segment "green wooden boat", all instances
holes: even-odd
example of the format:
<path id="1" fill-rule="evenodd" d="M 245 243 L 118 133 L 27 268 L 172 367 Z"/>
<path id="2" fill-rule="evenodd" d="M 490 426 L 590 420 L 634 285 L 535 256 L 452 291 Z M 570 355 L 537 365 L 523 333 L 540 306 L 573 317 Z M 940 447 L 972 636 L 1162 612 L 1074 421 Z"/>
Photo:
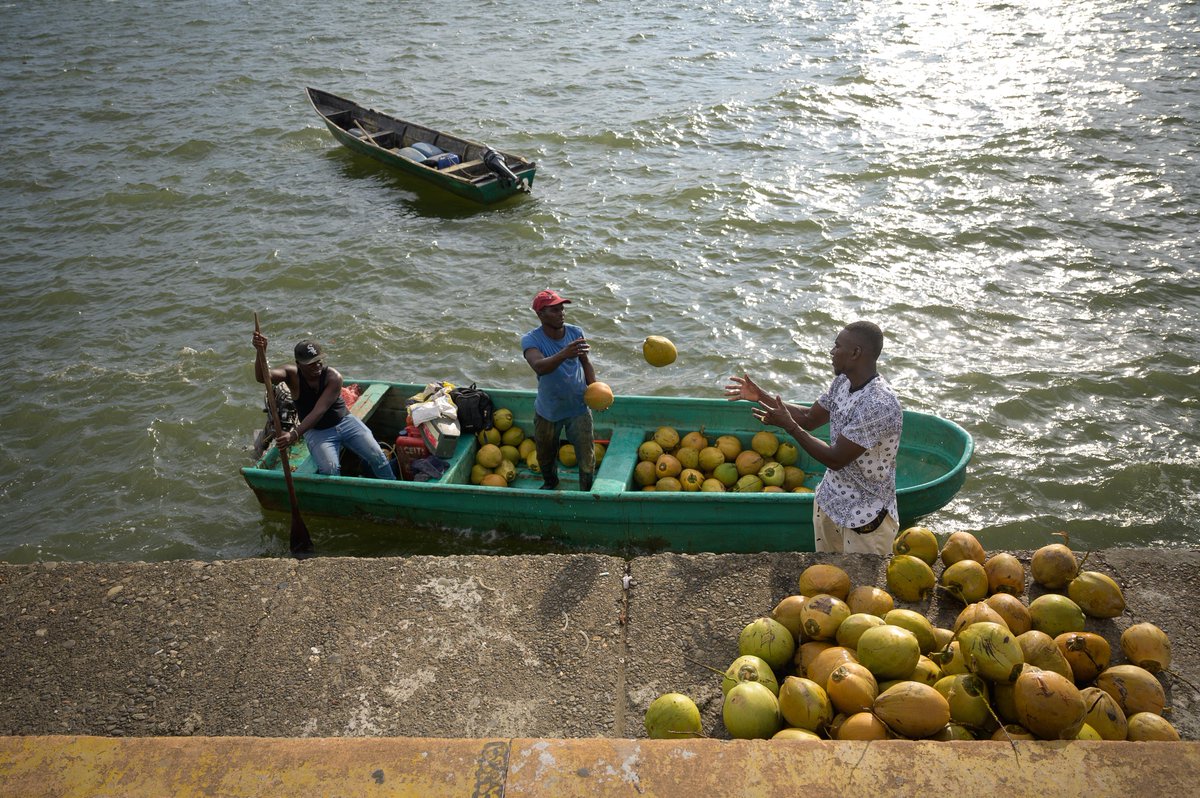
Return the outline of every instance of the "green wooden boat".
<path id="1" fill-rule="evenodd" d="M 745 446 L 762 426 L 752 418 L 750 404 L 722 399 L 618 396 L 609 410 L 594 414 L 596 438 L 609 441 L 590 492 L 579 491 L 577 470 L 559 466 L 560 489 L 540 491 L 541 477 L 522 465 L 509 488 L 471 485 L 470 473 L 478 446 L 475 436 L 460 437 L 442 477 L 434 482 L 388 481 L 345 475 L 360 473 L 361 465 L 352 453 L 343 454 L 343 477 L 318 475 L 301 442 L 291 449 L 294 480 L 301 513 L 398 521 L 409 527 L 426 525 L 541 536 L 583 548 L 613 551 L 627 549 L 707 552 L 813 551 L 812 493 L 644 492 L 633 481 L 638 447 L 661 426 L 672 426 L 682 434 L 702 428 L 711 441 L 723 434 L 737 434 Z M 946 505 L 962 486 L 973 450 L 972 437 L 956 423 L 931 415 L 906 410 L 898 466 L 898 503 L 903 527 Z M 392 444 L 405 428 L 408 400 L 425 385 L 345 380 L 346 386 L 357 382 L 363 392 L 350 410 L 364 420 L 381 442 Z M 289 511 L 289 501 L 277 451 L 273 447 L 241 473 L 266 510 Z M 532 432 L 535 391 L 488 390 L 496 407 L 512 410 L 516 426 Z M 808 475 L 806 486 L 815 487 L 824 469 L 802 452 L 798 464 Z"/>
<path id="2" fill-rule="evenodd" d="M 519 156 L 495 150 L 485 145 L 375 111 L 333 94 L 312 88 L 306 88 L 308 98 L 336 140 L 353 151 L 366 155 L 416 178 L 465 198 L 486 204 L 494 203 L 519 193 L 531 191 L 537 164 Z M 431 146 L 458 158 L 459 163 L 439 168 L 411 158 L 413 146 L 418 144 Z"/>

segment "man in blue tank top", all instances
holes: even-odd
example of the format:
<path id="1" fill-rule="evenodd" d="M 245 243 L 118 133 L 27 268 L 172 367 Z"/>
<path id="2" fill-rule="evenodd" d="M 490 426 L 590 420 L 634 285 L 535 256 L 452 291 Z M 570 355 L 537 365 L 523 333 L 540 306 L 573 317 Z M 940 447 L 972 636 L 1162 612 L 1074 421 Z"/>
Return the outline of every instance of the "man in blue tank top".
<path id="1" fill-rule="evenodd" d="M 589 346 L 580 327 L 564 323 L 564 305 L 571 302 L 551 290 L 544 290 L 535 296 L 532 306 L 542 325 L 522 335 L 521 344 L 525 358 L 538 377 L 534 424 L 537 460 L 543 477 L 543 489 L 555 489 L 558 484 L 557 467 L 560 436 L 565 428 L 568 441 L 574 446 L 579 472 L 580 490 L 590 491 L 594 475 L 594 438 L 592 415 L 583 398 L 586 387 L 597 379 L 588 356 Z"/>
<path id="2" fill-rule="evenodd" d="M 341 395 L 343 379 L 337 370 L 324 364 L 324 354 L 319 344 L 306 339 L 297 344 L 294 351 L 296 363 L 270 369 L 271 384 L 285 382 L 292 394 L 300 421 L 296 428 L 277 437 L 275 443 L 281 449 L 291 446 L 303 438 L 320 474 L 340 476 L 340 446 L 344 445 L 360 457 L 379 479 L 395 479 L 395 474 L 370 430 L 360 419 L 350 413 Z M 265 354 L 268 341 L 265 336 L 256 330 L 253 339 L 254 347 Z M 265 380 L 258 364 L 262 360 L 256 362 L 256 379 L 262 384 Z"/>
<path id="3" fill-rule="evenodd" d="M 859 321 L 846 326 L 836 338 L 829 354 L 835 377 L 829 388 L 809 408 L 784 402 L 780 396 L 767 394 L 746 375 L 732 378 L 725 390 L 729 400 L 743 399 L 759 403 L 752 413 L 761 423 L 782 427 L 810 456 L 828 468 L 815 492 L 813 514 L 815 549 L 820 552 L 889 554 L 899 523 L 896 499 L 896 463 L 904 415 L 895 392 L 877 370 L 877 361 L 883 346 L 883 333 L 874 323 Z M 829 423 L 831 443 L 825 443 L 809 432 Z"/>

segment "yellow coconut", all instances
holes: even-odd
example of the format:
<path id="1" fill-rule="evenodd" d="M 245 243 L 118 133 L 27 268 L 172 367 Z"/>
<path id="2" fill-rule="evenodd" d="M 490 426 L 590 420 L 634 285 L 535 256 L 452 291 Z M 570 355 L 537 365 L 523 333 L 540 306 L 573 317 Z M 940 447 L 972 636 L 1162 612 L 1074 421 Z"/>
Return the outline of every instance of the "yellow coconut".
<path id="1" fill-rule="evenodd" d="M 895 555 L 889 560 L 886 570 L 887 591 L 902 601 L 913 602 L 923 601 L 936 586 L 936 578 L 929 564 L 914 555 Z"/>
<path id="2" fill-rule="evenodd" d="M 504 458 L 499 446 L 489 443 L 479 448 L 476 454 L 475 462 L 484 467 L 490 469 L 494 469 L 502 462 Z"/>
<path id="3" fill-rule="evenodd" d="M 724 700 L 722 712 L 723 721 L 730 736 L 736 739 L 768 739 L 780 729 L 782 722 L 777 697 L 768 689 L 758 682 L 746 681 L 739 683 L 730 689 Z"/>
<path id="4" fill-rule="evenodd" d="M 1136 742 L 1147 741 L 1181 741 L 1181 736 L 1171 723 L 1159 715 L 1149 712 L 1141 712 L 1133 715 L 1128 720 L 1127 740 Z"/>
<path id="5" fill-rule="evenodd" d="M 475 485 L 481 484 L 483 478 L 489 474 L 493 473 L 492 469 L 488 469 L 478 463 L 472 464 L 472 466 L 469 478 L 470 482 Z"/>
<path id="6" fill-rule="evenodd" d="M 981 622 L 972 624 L 961 631 L 958 639 L 964 660 L 969 670 L 995 682 L 1015 682 L 1024 664 L 1022 649 L 1013 634 L 1002 624 Z"/>
<path id="7" fill-rule="evenodd" d="M 682 485 L 678 478 L 669 476 L 657 479 L 654 486 L 655 490 L 661 492 L 680 492 L 683 490 Z"/>
<path id="8" fill-rule="evenodd" d="M 634 469 L 634 481 L 637 486 L 644 487 L 654 485 L 658 478 L 657 476 L 654 462 L 642 460 L 638 462 Z"/>
<path id="9" fill-rule="evenodd" d="M 667 693 L 656 698 L 650 705 L 644 717 L 644 726 L 650 739 L 679 739 L 703 737 L 700 713 L 694 702 L 688 697 L 679 693 Z"/>
<path id="10" fill-rule="evenodd" d="M 1151 712 L 1161 715 L 1166 702 L 1162 685 L 1152 673 L 1137 665 L 1123 664 L 1110 667 L 1099 674 L 1095 680 L 1095 686 L 1105 691 L 1115 700 L 1127 717 L 1142 712 Z"/>
<path id="11" fill-rule="evenodd" d="M 677 352 L 675 345 L 667 338 L 662 336 L 652 335 L 645 338 L 642 348 L 644 358 L 652 366 L 661 367 L 671 364 L 676 360 Z"/>
<path id="12" fill-rule="evenodd" d="M 500 447 L 503 459 L 515 464 L 522 460 L 518 446 L 509 445 L 503 445 Z"/>
<path id="13" fill-rule="evenodd" d="M 879 588 L 867 585 L 861 585 L 851 589 L 846 598 L 847 603 L 853 613 L 866 613 L 882 617 L 889 611 L 894 608 L 894 601 L 889 593 Z"/>
<path id="14" fill-rule="evenodd" d="M 855 651 L 844 647 L 834 645 L 821 650 L 811 661 L 803 674 L 809 679 L 819 684 L 827 684 L 830 676 L 837 667 L 848 662 L 859 662 Z"/>
<path id="15" fill-rule="evenodd" d="M 701 483 L 700 490 L 702 492 L 726 492 L 726 487 L 720 480 L 713 478 L 707 478 Z"/>
<path id="16" fill-rule="evenodd" d="M 1117 741 L 1125 740 L 1127 735 L 1127 719 L 1123 711 L 1111 695 L 1097 687 L 1088 687 L 1080 690 L 1087 712 L 1085 720 L 1104 740 Z"/>
<path id="17" fill-rule="evenodd" d="M 662 426 L 657 429 L 653 436 L 653 440 L 660 445 L 664 452 L 669 452 L 679 445 L 680 439 L 680 435 L 674 428 L 667 426 Z"/>
<path id="18" fill-rule="evenodd" d="M 775 453 L 775 460 L 785 467 L 794 465 L 799 460 L 799 449 L 795 444 L 785 441 L 780 443 L 778 448 Z"/>
<path id="19" fill-rule="evenodd" d="M 593 447 L 594 461 L 597 467 L 601 464 L 606 454 L 607 447 L 603 444 L 594 441 Z"/>
<path id="20" fill-rule="evenodd" d="M 832 705 L 823 687 L 807 678 L 792 676 L 787 676 L 780 685 L 778 700 L 780 712 L 784 719 L 790 726 L 815 732 L 829 723 L 833 716 Z"/>
<path id="21" fill-rule="evenodd" d="M 995 623 L 1007 627 L 1004 618 L 985 601 L 968 604 L 957 617 L 952 629 L 957 633 L 974 623 L 986 622 Z"/>
<path id="22" fill-rule="evenodd" d="M 495 429 L 502 433 L 512 427 L 514 422 L 514 417 L 512 411 L 507 408 L 500 408 L 493 411 L 492 421 Z"/>
<path id="23" fill-rule="evenodd" d="M 804 595 L 792 595 L 784 598 L 777 603 L 771 613 L 771 617 L 788 629 L 795 639 L 799 640 L 801 636 L 802 624 L 802 611 L 807 599 Z"/>
<path id="24" fill-rule="evenodd" d="M 533 473 L 540 473 L 540 466 L 536 451 L 531 451 L 525 458 L 526 467 Z"/>
<path id="25" fill-rule="evenodd" d="M 795 652 L 795 639 L 782 624 L 768 617 L 760 617 L 746 625 L 738 636 L 739 655 L 751 654 L 763 659 L 773 668 L 781 668 L 792 659 Z"/>
<path id="26" fill-rule="evenodd" d="M 780 442 L 777 435 L 767 430 L 762 430 L 754 434 L 751 440 L 751 449 L 759 454 L 765 459 L 774 457 L 778 449 Z"/>
<path id="27" fill-rule="evenodd" d="M 1012 632 L 1019 635 L 1032 629 L 1032 621 L 1028 608 L 1020 598 L 1013 594 L 1001 592 L 993 594 L 984 600 L 984 604 L 997 613 Z"/>
<path id="28" fill-rule="evenodd" d="M 784 470 L 784 481 L 783 486 L 785 490 L 790 492 L 803 487 L 807 476 L 803 470 L 793 465 L 785 465 Z"/>
<path id="29" fill-rule="evenodd" d="M 505 479 L 507 484 L 511 484 L 515 481 L 517 474 L 517 469 L 513 462 L 506 459 L 502 461 L 500 465 L 496 468 L 495 473 L 500 475 Z"/>
<path id="30" fill-rule="evenodd" d="M 736 436 L 730 435 L 724 435 L 717 438 L 714 445 L 723 453 L 726 462 L 733 462 L 743 450 L 742 442 Z"/>
<path id="31" fill-rule="evenodd" d="M 522 441 L 526 438 L 522 428 L 518 426 L 511 426 L 501 434 L 501 445 L 519 446 Z"/>
<path id="32" fill-rule="evenodd" d="M 937 650 L 929 653 L 930 658 L 940 666 L 943 676 L 971 673 L 964 659 L 959 642 L 955 639 Z"/>
<path id="33" fill-rule="evenodd" d="M 517 447 L 521 460 L 527 459 L 528 455 L 536 450 L 536 444 L 534 440 L 526 437 Z"/>
<path id="34" fill-rule="evenodd" d="M 565 467 L 572 467 L 576 465 L 577 461 L 575 447 L 571 444 L 567 443 L 560 446 L 558 453 L 558 459 Z"/>
<path id="35" fill-rule="evenodd" d="M 494 427 L 484 430 L 480 430 L 476 435 L 477 443 L 482 446 L 488 443 L 499 446 L 502 442 L 501 438 L 502 434 L 501 431 Z"/>
<path id="36" fill-rule="evenodd" d="M 703 433 L 703 427 L 701 430 L 689 432 L 681 438 L 679 446 L 684 447 L 691 448 L 699 451 L 709 446 L 708 439 Z"/>
<path id="37" fill-rule="evenodd" d="M 764 458 L 759 454 L 753 450 L 746 450 L 736 456 L 734 462 L 740 476 L 752 474 L 757 474 L 765 463 Z"/>
<path id="38" fill-rule="evenodd" d="M 1053 638 L 1063 633 L 1073 631 L 1082 631 L 1085 627 L 1085 617 L 1082 609 L 1069 598 L 1059 594 L 1047 593 L 1033 600 L 1029 606 L 1032 628 L 1044 632 Z"/>
<path id="39" fill-rule="evenodd" d="M 1171 662 L 1171 644 L 1169 638 L 1162 629 L 1151 623 L 1139 623 L 1131 626 L 1122 633 L 1120 640 L 1121 649 L 1130 662 L 1143 668 L 1153 674 L 1169 669 Z"/>
<path id="40" fill-rule="evenodd" d="M 722 688 L 723 694 L 727 695 L 730 689 L 741 681 L 755 681 L 761 683 L 777 695 L 779 691 L 779 684 L 770 665 L 758 656 L 748 654 L 737 657 L 728 667 L 722 680 Z"/>
<path id="41" fill-rule="evenodd" d="M 703 474 L 699 471 L 693 468 L 683 469 L 678 478 L 684 492 L 695 492 L 700 491 L 705 480 Z"/>
<path id="42" fill-rule="evenodd" d="M 924 683 L 932 686 L 944 675 L 938 665 L 932 661 L 929 657 L 921 656 L 913 670 L 905 679 L 909 681 Z"/>
<path id="43" fill-rule="evenodd" d="M 1120 587 L 1110 576 L 1094 571 L 1082 571 L 1067 586 L 1068 596 L 1090 617 L 1105 619 L 1117 617 L 1122 614 L 1126 606 L 1123 594 Z"/>
<path id="44" fill-rule="evenodd" d="M 1074 674 L 1067 660 L 1053 638 L 1042 632 L 1035 630 L 1031 630 L 1017 636 L 1017 641 L 1021 648 L 1024 661 L 1034 667 L 1044 670 L 1052 671 L 1070 680 L 1074 681 Z"/>
<path id="45" fill-rule="evenodd" d="M 838 666 L 829 676 L 826 685 L 826 692 L 835 711 L 851 715 L 856 713 L 869 711 L 878 693 L 878 686 L 874 675 L 861 664 L 848 662 Z"/>
<path id="46" fill-rule="evenodd" d="M 888 624 L 866 629 L 859 638 L 856 652 L 858 661 L 872 672 L 878 680 L 898 679 L 907 678 L 917 665 L 921 655 L 918 640 L 912 632 L 904 628 Z"/>
<path id="47" fill-rule="evenodd" d="M 756 474 L 748 474 L 739 478 L 732 490 L 734 492 L 751 493 L 762 492 L 764 488 L 762 481 Z"/>
<path id="48" fill-rule="evenodd" d="M 1074 739 L 1085 721 L 1087 710 L 1082 695 L 1070 679 L 1055 672 L 1026 667 L 1014 684 L 1015 705 L 1019 723 L 1038 737 L 1047 740 Z"/>
<path id="49" fill-rule="evenodd" d="M 830 595 L 844 601 L 848 595 L 851 583 L 849 575 L 840 567 L 829 564 L 816 564 L 806 568 L 800 575 L 798 582 L 800 594 L 811 597 L 820 594 Z"/>
<path id="50" fill-rule="evenodd" d="M 988 578 L 988 589 L 990 594 L 1002 593 L 1017 596 L 1023 595 L 1025 588 L 1025 575 L 1024 566 L 1014 555 L 1007 553 L 998 553 L 988 558 L 983 565 Z"/>
<path id="51" fill-rule="evenodd" d="M 1077 684 L 1087 684 L 1092 682 L 1100 672 L 1109 666 L 1111 658 L 1111 648 L 1107 640 L 1100 635 L 1088 632 L 1069 632 L 1061 634 L 1055 638 L 1055 642 L 1071 669 L 1073 677 Z"/>
<path id="52" fill-rule="evenodd" d="M 677 477 L 681 472 L 683 467 L 679 460 L 671 454 L 663 454 L 656 460 L 655 467 L 656 476 L 660 479 L 666 477 Z"/>
<path id="53" fill-rule="evenodd" d="M 870 712 L 861 712 L 847 716 L 837 727 L 836 740 L 859 741 L 884 740 L 888 739 L 891 735 L 886 725 Z"/>
<path id="54" fill-rule="evenodd" d="M 851 615 L 849 608 L 842 600 L 834 596 L 822 593 L 810 597 L 806 602 L 801 612 L 802 628 L 806 638 L 812 640 L 833 640 L 841 623 Z"/>
<path id="55" fill-rule="evenodd" d="M 945 567 L 941 576 L 940 583 L 943 588 L 965 604 L 969 604 L 983 600 L 988 594 L 988 578 L 983 565 L 972 559 L 967 558 L 959 560 Z"/>
<path id="56" fill-rule="evenodd" d="M 899 532 L 893 541 L 892 550 L 894 554 L 907 554 L 918 557 L 932 566 L 937 560 L 940 549 L 938 541 L 932 530 L 925 527 L 910 527 Z"/>
<path id="57" fill-rule="evenodd" d="M 989 693 L 986 681 L 974 674 L 956 674 L 943 677 L 934 684 L 934 688 L 946 698 L 950 710 L 951 722 L 988 734 L 998 726 L 993 718 L 989 701 Z"/>
<path id="58" fill-rule="evenodd" d="M 614 401 L 614 395 L 610 386 L 606 383 L 597 381 L 588 385 L 584 393 L 584 403 L 590 409 L 597 412 L 604 411 L 611 407 Z"/>
<path id="59" fill-rule="evenodd" d="M 898 608 L 887 612 L 883 619 L 885 623 L 908 629 L 917 638 L 920 654 L 927 654 L 935 648 L 936 640 L 931 622 L 922 614 L 908 609 Z"/>
<path id="60" fill-rule="evenodd" d="M 876 615 L 865 613 L 854 613 L 844 619 L 837 629 L 835 637 L 837 644 L 849 648 L 856 649 L 861 634 L 867 629 L 884 624 L 884 620 Z"/>
<path id="61" fill-rule="evenodd" d="M 1019 740 L 1032 741 L 1038 738 L 1018 724 L 1014 723 L 1010 723 L 996 730 L 990 739 L 994 741 L 1014 741 Z"/>
<path id="62" fill-rule="evenodd" d="M 836 647 L 833 643 L 822 641 L 807 641 L 798 646 L 796 653 L 793 658 L 796 674 L 812 678 L 808 671 L 809 667 L 820 653 L 828 649 Z M 855 661 L 852 656 L 850 660 Z"/>
<path id="63" fill-rule="evenodd" d="M 507 487 L 509 483 L 504 476 L 496 473 L 491 473 L 484 476 L 480 483 L 481 486 L 494 487 Z"/>
<path id="64" fill-rule="evenodd" d="M 916 682 L 903 682 L 880 693 L 873 704 L 872 713 L 893 732 L 906 738 L 919 739 L 932 735 L 944 727 L 950 720 L 949 706 L 945 697 L 929 685 Z"/>
<path id="65" fill-rule="evenodd" d="M 935 642 L 935 650 L 942 650 L 954 640 L 955 634 L 951 629 L 934 626 L 933 631 Z"/>
<path id="66" fill-rule="evenodd" d="M 804 740 L 809 741 L 814 740 L 819 741 L 825 739 L 821 736 L 813 732 L 804 729 L 787 727 L 782 729 L 770 738 L 773 740 Z"/>
<path id="67" fill-rule="evenodd" d="M 653 463 L 665 452 L 663 448 L 656 440 L 648 440 L 639 445 L 638 450 L 638 455 L 639 461 L 645 461 Z"/>
<path id="68" fill-rule="evenodd" d="M 971 559 L 982 565 L 986 560 L 986 555 L 982 546 L 976 537 L 969 532 L 958 531 L 951 534 L 943 545 L 940 554 L 943 565 L 948 566 L 965 559 Z"/>
<path id="69" fill-rule="evenodd" d="M 681 445 L 675 449 L 674 455 L 679 461 L 683 469 L 690 469 L 699 470 L 699 450 Z"/>
<path id="70" fill-rule="evenodd" d="M 712 473 L 719 466 L 725 462 L 725 456 L 718 447 L 710 446 L 700 450 L 698 457 L 698 466 L 700 470 L 706 473 Z"/>
<path id="71" fill-rule="evenodd" d="M 1078 573 L 1078 563 L 1072 551 L 1066 545 L 1057 543 L 1045 546 L 1037 550 L 1031 559 L 1030 568 L 1031 574 L 1035 582 L 1051 590 L 1059 590 L 1067 586 Z"/>

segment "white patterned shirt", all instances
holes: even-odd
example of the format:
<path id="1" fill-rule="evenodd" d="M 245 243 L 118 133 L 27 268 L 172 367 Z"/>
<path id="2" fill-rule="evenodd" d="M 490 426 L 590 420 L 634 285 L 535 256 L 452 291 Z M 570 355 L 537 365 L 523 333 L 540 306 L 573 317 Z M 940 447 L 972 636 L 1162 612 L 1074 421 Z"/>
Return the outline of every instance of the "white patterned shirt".
<path id="1" fill-rule="evenodd" d="M 884 510 L 898 520 L 896 501 L 896 461 L 902 427 L 903 414 L 897 396 L 882 376 L 877 376 L 857 391 L 851 392 L 849 378 L 840 374 L 817 402 L 829 411 L 831 445 L 840 435 L 865 449 L 860 456 L 840 470 L 827 469 L 816 491 L 815 500 L 828 517 L 841 526 L 860 527 L 872 521 Z"/>

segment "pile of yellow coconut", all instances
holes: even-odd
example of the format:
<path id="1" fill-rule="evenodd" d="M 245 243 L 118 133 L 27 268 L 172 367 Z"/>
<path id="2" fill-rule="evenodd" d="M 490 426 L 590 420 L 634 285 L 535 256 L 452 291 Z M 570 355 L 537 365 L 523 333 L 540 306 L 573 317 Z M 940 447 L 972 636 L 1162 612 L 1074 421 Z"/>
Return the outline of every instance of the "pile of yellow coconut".
<path id="1" fill-rule="evenodd" d="M 516 480 L 519 468 L 523 467 L 533 474 L 540 473 L 534 439 L 526 436 L 523 429 L 514 423 L 514 416 L 509 408 L 500 408 L 493 412 L 493 427 L 476 433 L 477 447 L 475 459 L 470 475 L 471 484 L 505 488 Z M 567 442 L 559 447 L 558 460 L 565 467 L 574 467 L 577 461 L 575 447 Z M 595 443 L 595 461 L 598 466 L 606 452 L 606 447 L 599 443 Z"/>
<path id="2" fill-rule="evenodd" d="M 644 491 L 765 492 L 812 492 L 804 483 L 809 476 L 797 466 L 799 451 L 795 444 L 780 441 L 774 433 L 764 430 L 755 434 L 746 446 L 736 434 L 721 435 L 710 441 L 703 428 L 681 435 L 674 427 L 662 426 L 640 445 L 633 483 Z"/>
<path id="3" fill-rule="evenodd" d="M 1150 622 L 1133 623 L 1120 636 L 1120 663 L 1105 636 L 1085 630 L 1086 619 L 1112 619 L 1124 613 L 1125 601 L 1120 587 L 1109 575 L 1085 569 L 1068 546 L 1057 542 L 1037 550 L 1030 561 L 1030 576 L 1045 592 L 1032 601 L 1025 601 L 1026 573 L 1022 562 L 1007 552 L 989 556 L 971 533 L 953 532 L 942 545 L 930 529 L 915 526 L 898 533 L 886 571 L 887 590 L 867 585 L 852 586 L 848 573 L 833 564 L 812 565 L 800 575 L 796 594 L 783 598 L 770 613 L 747 624 L 738 638 L 738 657 L 719 676 L 724 694 L 722 716 L 727 733 L 734 738 L 1001 740 L 1180 740 L 1177 730 L 1163 716 L 1166 700 L 1159 674 L 1170 673 L 1171 649 L 1166 633 Z M 704 736 L 698 709 L 689 696 L 669 692 L 652 702 L 645 716 L 646 733 L 655 739 Z M 934 590 L 944 590 L 963 604 L 951 628 L 935 627 L 923 613 L 896 607 L 894 600 L 923 603 Z M 940 559 L 940 577 L 933 572 Z"/>

